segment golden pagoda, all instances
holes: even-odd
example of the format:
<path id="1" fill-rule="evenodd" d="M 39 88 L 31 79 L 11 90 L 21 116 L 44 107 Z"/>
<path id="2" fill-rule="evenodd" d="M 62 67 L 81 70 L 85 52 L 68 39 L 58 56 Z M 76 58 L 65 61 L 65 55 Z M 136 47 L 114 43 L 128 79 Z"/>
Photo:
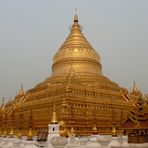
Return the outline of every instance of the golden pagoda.
<path id="1" fill-rule="evenodd" d="M 102 73 L 102 68 L 100 56 L 87 40 L 83 34 L 81 28 L 79 24 L 78 16 L 75 14 L 73 24 L 70 33 L 63 44 L 57 52 L 53 58 L 52 71 L 51 75 L 46 79 L 42 82 L 38 84 L 33 88 L 25 92 L 22 86 L 19 92 L 14 99 L 12 104 L 6 105 L 6 112 L 8 119 L 7 123 L 11 123 L 11 114 L 14 113 L 13 120 L 14 120 L 13 127 L 14 133 L 18 131 L 20 123 L 21 121 L 21 129 L 24 134 L 28 132 L 29 113 L 31 107 L 32 113 L 32 131 L 39 134 L 43 131 L 47 131 L 48 125 L 51 120 L 54 108 L 54 104 L 56 107 L 56 114 L 58 121 L 64 123 L 67 130 L 70 134 L 71 127 L 75 129 L 75 135 L 88 135 L 92 134 L 92 130 L 94 126 L 94 107 L 95 109 L 95 132 L 105 134 L 112 134 L 112 127 L 116 126 L 117 130 L 121 128 L 121 123 L 127 120 L 127 118 L 130 113 L 135 107 L 134 100 L 137 96 L 133 93 L 129 93 L 127 89 L 121 87 L 116 83 L 112 81 L 108 78 Z M 8 125 L 8 129 L 11 129 L 11 125 L 12 124 Z M 133 89 L 133 91 L 137 91 L 137 89 Z M 116 122 L 116 125 L 112 124 Z"/>

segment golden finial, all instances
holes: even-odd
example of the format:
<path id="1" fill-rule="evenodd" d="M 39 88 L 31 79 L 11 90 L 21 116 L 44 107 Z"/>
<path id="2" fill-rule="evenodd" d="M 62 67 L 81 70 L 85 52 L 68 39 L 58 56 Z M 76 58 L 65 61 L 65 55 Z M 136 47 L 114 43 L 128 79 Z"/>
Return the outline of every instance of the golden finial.
<path id="1" fill-rule="evenodd" d="M 112 136 L 116 137 L 117 135 L 116 127 L 114 125 L 112 128 Z"/>
<path id="2" fill-rule="evenodd" d="M 5 111 L 5 98 L 3 97 L 1 108 L 1 112 L 4 113 Z"/>
<path id="3" fill-rule="evenodd" d="M 76 7 L 75 10 L 74 22 L 78 22 L 77 9 Z"/>
<path id="4" fill-rule="evenodd" d="M 92 128 L 93 132 L 93 134 L 96 134 L 97 132 L 97 128 L 95 123 L 93 126 L 93 130 Z"/>
<path id="5" fill-rule="evenodd" d="M 134 80 L 133 85 L 133 91 L 135 92 L 139 92 L 140 91 L 138 87 L 135 82 Z"/>
<path id="6" fill-rule="evenodd" d="M 75 136 L 75 131 L 73 127 L 71 127 L 70 134 L 71 136 Z"/>
<path id="7" fill-rule="evenodd" d="M 25 92 L 23 88 L 23 84 L 22 84 L 18 94 L 20 95 L 24 95 L 25 93 Z"/>
<path id="8" fill-rule="evenodd" d="M 3 97 L 2 102 L 2 106 L 5 105 L 5 97 Z"/>
<path id="9" fill-rule="evenodd" d="M 74 22 L 78 22 L 78 17 L 76 13 L 74 17 Z"/>
<path id="10" fill-rule="evenodd" d="M 58 122 L 56 114 L 55 106 L 54 104 L 53 111 L 51 119 L 51 122 L 49 123 L 53 124 L 57 124 Z"/>

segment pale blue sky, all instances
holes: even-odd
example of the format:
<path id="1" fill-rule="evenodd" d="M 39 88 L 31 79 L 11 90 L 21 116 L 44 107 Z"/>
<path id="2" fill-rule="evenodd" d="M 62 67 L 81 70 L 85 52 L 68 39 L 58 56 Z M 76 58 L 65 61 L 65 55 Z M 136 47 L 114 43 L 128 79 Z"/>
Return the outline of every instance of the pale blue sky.
<path id="1" fill-rule="evenodd" d="M 136 82 L 143 92 L 148 92 L 148 35 L 148 0 L 0 0 L 0 99 L 4 96 L 8 99 L 11 95 L 13 98 L 23 82 L 23 84 L 25 89 L 29 89 L 45 79 L 49 76 L 51 72 L 52 58 L 63 42 L 69 33 L 69 27 L 73 22 L 73 17 L 75 13 L 76 6 L 78 10 L 79 21 L 83 28 L 83 32 L 88 40 L 100 55 L 102 60 L 103 72 L 106 76 L 120 85 L 129 89 L 132 87 L 133 81 L 137 81 Z"/>

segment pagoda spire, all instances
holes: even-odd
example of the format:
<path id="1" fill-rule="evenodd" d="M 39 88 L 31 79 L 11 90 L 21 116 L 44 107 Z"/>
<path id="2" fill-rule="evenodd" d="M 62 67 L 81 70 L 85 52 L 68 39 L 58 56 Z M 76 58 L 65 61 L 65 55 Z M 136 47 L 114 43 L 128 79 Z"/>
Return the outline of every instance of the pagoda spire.
<path id="1" fill-rule="evenodd" d="M 74 22 L 78 22 L 78 17 L 76 13 L 74 17 Z"/>
<path id="2" fill-rule="evenodd" d="M 55 106 L 54 104 L 53 111 L 51 119 L 51 122 L 49 123 L 54 124 L 58 124 L 57 116 L 56 113 Z"/>
<path id="3" fill-rule="evenodd" d="M 75 8 L 75 11 L 74 22 L 78 22 L 78 17 L 77 12 L 77 8 Z"/>
<path id="4" fill-rule="evenodd" d="M 133 83 L 133 91 L 138 92 L 140 92 L 140 90 L 136 84 L 135 80 Z"/>
<path id="5" fill-rule="evenodd" d="M 117 136 L 117 131 L 115 126 L 113 126 L 112 129 L 112 136 L 115 137 Z"/>
<path id="6" fill-rule="evenodd" d="M 69 47 L 74 48 L 79 48 L 81 47 L 86 48 L 90 50 L 93 50 L 94 51 L 93 47 L 92 47 L 83 34 L 81 30 L 81 26 L 79 25 L 79 21 L 78 16 L 76 13 L 74 16 L 74 20 L 73 20 L 74 22 L 71 28 L 70 34 L 69 35 L 66 40 L 63 44 L 60 49 L 69 48 Z"/>
<path id="7" fill-rule="evenodd" d="M 75 131 L 73 127 L 73 125 L 70 130 L 70 134 L 71 136 L 75 136 Z"/>
<path id="8" fill-rule="evenodd" d="M 1 107 L 1 112 L 4 113 L 5 111 L 5 98 L 3 96 Z"/>
<path id="9" fill-rule="evenodd" d="M 5 103 L 5 97 L 3 97 L 2 101 L 2 105 L 6 104 Z"/>
<path id="10" fill-rule="evenodd" d="M 23 84 L 21 84 L 21 87 L 18 94 L 20 95 L 24 95 L 25 93 L 23 86 Z"/>
<path id="11" fill-rule="evenodd" d="M 93 127 L 92 131 L 93 129 L 93 134 L 97 134 L 97 128 L 95 123 L 94 123 Z"/>

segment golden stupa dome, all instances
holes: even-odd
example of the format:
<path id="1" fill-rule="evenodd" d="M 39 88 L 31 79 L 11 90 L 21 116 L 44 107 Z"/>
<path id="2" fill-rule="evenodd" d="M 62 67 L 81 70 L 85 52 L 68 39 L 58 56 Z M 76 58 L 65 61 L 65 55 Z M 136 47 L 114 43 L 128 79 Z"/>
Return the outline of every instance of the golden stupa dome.
<path id="1" fill-rule="evenodd" d="M 109 79 L 105 76 L 103 75 L 102 71 L 102 67 L 100 57 L 99 55 L 87 40 L 83 34 L 81 28 L 79 24 L 78 17 L 76 14 L 74 17 L 74 22 L 71 29 L 70 33 L 65 41 L 55 55 L 53 59 L 52 69 L 52 73 L 51 76 L 41 83 L 36 86 L 39 87 L 44 87 L 48 86 L 49 87 L 53 87 L 52 83 L 56 88 L 67 80 L 68 83 L 75 80 L 85 86 L 96 87 L 102 89 L 110 90 L 119 92 L 122 88 L 119 87 L 119 85 Z"/>
<path id="2" fill-rule="evenodd" d="M 69 35 L 61 47 L 55 55 L 53 60 L 52 71 L 52 76 L 62 76 L 69 72 L 69 71 L 72 67 L 74 71 L 80 75 L 86 75 L 86 74 L 90 75 L 97 74 L 101 73 L 102 69 L 102 67 L 100 63 L 100 57 L 99 55 L 93 48 L 84 36 L 81 30 L 81 28 L 78 22 L 78 17 L 79 16 L 75 15 L 73 24 Z"/>

